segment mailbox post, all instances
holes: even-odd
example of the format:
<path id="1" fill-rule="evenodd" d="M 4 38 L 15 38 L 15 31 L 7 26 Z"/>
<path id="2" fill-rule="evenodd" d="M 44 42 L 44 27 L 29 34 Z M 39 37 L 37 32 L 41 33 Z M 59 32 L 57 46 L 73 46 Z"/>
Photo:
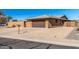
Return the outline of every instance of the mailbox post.
<path id="1" fill-rule="evenodd" d="M 18 34 L 20 34 L 20 29 L 21 25 L 17 25 L 18 27 Z"/>

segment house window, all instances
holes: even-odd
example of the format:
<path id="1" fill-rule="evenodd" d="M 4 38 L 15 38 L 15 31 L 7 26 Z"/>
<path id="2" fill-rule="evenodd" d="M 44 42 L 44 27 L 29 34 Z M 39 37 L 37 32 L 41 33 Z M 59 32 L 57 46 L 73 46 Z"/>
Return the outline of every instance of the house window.
<path id="1" fill-rule="evenodd" d="M 56 23 L 59 23 L 57 22 L 59 21 L 55 20 Z"/>
<path id="2" fill-rule="evenodd" d="M 62 21 L 62 24 L 64 24 L 64 21 Z"/>

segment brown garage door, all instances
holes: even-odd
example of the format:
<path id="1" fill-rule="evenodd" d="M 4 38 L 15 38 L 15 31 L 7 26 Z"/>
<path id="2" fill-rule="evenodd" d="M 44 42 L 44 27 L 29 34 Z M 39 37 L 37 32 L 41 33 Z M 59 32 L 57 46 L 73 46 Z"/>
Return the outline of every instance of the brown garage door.
<path id="1" fill-rule="evenodd" d="M 32 27 L 45 27 L 45 21 L 32 21 Z"/>

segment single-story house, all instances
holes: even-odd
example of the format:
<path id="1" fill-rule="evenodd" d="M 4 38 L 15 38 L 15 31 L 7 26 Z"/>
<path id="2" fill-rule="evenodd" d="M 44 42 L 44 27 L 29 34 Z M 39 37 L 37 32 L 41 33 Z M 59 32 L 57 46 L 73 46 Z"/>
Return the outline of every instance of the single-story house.
<path id="1" fill-rule="evenodd" d="M 65 22 L 69 21 L 67 17 L 65 15 L 61 16 L 53 16 L 44 15 L 40 16 L 27 19 L 26 26 L 27 27 L 40 27 L 47 28 L 51 28 L 55 26 L 63 26 Z"/>
<path id="2" fill-rule="evenodd" d="M 71 20 L 67 20 L 69 19 L 64 15 L 60 16 L 54 16 L 42 15 L 43 16 L 39 16 L 27 19 L 27 21 L 12 21 L 8 22 L 7 27 L 17 27 L 19 25 L 22 27 L 34 27 L 45 28 L 49 28 L 61 26 L 69 27 L 73 27 L 77 26 L 77 22 Z"/>

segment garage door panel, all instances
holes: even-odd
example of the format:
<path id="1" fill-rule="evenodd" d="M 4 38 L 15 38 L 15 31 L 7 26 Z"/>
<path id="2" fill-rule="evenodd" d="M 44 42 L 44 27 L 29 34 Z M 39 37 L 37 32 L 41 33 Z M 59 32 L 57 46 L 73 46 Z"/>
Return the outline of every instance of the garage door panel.
<path id="1" fill-rule="evenodd" d="M 32 23 L 32 27 L 45 27 L 45 21 L 33 21 Z"/>

